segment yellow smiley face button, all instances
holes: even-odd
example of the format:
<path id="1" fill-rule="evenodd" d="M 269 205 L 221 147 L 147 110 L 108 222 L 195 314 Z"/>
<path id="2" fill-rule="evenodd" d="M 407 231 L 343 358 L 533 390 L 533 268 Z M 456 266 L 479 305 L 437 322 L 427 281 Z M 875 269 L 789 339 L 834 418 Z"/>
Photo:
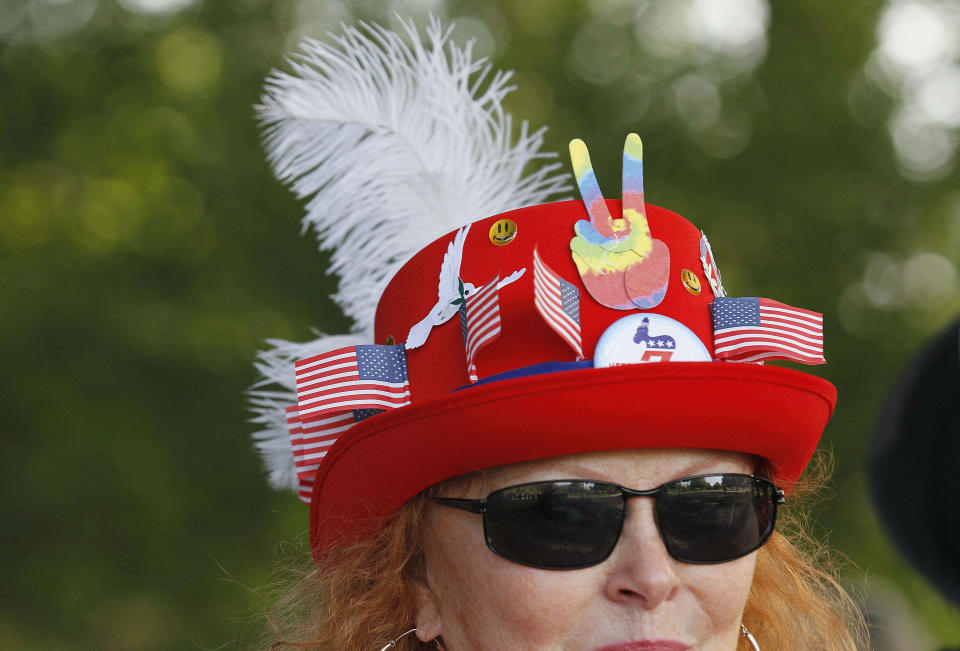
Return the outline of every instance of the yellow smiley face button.
<path id="1" fill-rule="evenodd" d="M 693 295 L 699 295 L 701 292 L 701 285 L 699 279 L 695 273 L 688 269 L 683 269 L 681 272 L 681 281 L 685 288 Z"/>
<path id="2" fill-rule="evenodd" d="M 489 233 L 489 239 L 494 245 L 501 246 L 507 245 L 515 239 L 517 232 L 517 225 L 512 219 L 500 219 L 491 226 Z"/>

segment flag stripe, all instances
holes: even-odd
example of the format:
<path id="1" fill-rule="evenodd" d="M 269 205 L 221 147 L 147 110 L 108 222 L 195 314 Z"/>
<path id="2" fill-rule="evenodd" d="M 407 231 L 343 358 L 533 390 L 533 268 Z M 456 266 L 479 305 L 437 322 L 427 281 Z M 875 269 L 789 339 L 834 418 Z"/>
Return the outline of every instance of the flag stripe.
<path id="1" fill-rule="evenodd" d="M 393 400 L 359 399 L 328 402 L 320 406 L 316 406 L 301 410 L 301 417 L 308 421 L 312 416 L 325 414 L 335 411 L 346 409 L 359 409 L 375 407 L 384 408 L 394 408 L 404 406 L 409 404 L 409 394 L 405 394 Z"/>
<path id="2" fill-rule="evenodd" d="M 355 360 L 355 353 L 352 349 L 355 347 L 346 347 L 325 353 L 323 353 L 307 358 L 302 359 L 295 362 L 295 369 L 298 371 L 309 369 L 326 364 L 334 363 L 340 360 Z"/>
<path id="3" fill-rule="evenodd" d="M 312 477 L 308 479 L 298 479 L 299 487 L 299 498 L 307 504 L 311 503 L 314 482 Z"/>
<path id="4" fill-rule="evenodd" d="M 749 344 L 738 345 L 740 346 L 718 348 L 714 352 L 719 359 L 737 359 L 744 353 L 765 351 L 772 352 L 777 351 L 781 353 L 793 355 L 800 357 L 823 357 L 820 353 L 813 351 L 798 348 L 781 343 L 761 340 L 757 340 Z"/>
<path id="5" fill-rule="evenodd" d="M 329 378 L 346 377 L 358 372 L 358 367 L 355 361 L 353 362 L 346 362 L 325 366 L 316 366 L 309 369 L 295 371 L 296 380 L 298 384 L 305 385 L 313 382 L 324 381 Z"/>
<path id="6" fill-rule="evenodd" d="M 475 357 L 480 348 L 487 342 L 500 333 L 499 328 L 499 321 L 490 323 L 482 324 L 472 332 L 470 342 L 468 345 L 468 355 L 471 359 Z"/>
<path id="7" fill-rule="evenodd" d="M 759 298 L 759 304 L 761 307 L 785 312 L 798 315 L 805 314 L 818 320 L 822 321 L 822 313 L 801 308 L 797 308 L 771 299 Z"/>
<path id="8" fill-rule="evenodd" d="M 311 450 L 315 450 L 328 447 L 336 441 L 335 437 L 325 439 L 302 445 L 301 450 L 306 454 Z M 346 427 L 339 431 L 344 431 L 350 428 Z"/>
<path id="9" fill-rule="evenodd" d="M 578 339 L 579 332 L 568 323 L 560 320 L 546 311 L 538 308 L 538 310 L 543 318 L 567 343 L 579 354 L 582 354 L 582 350 L 579 346 Z"/>
<path id="10" fill-rule="evenodd" d="M 335 382 L 320 388 L 301 391 L 299 401 L 301 405 L 324 399 L 329 396 L 335 391 L 337 395 L 362 395 L 366 393 L 381 396 L 399 395 L 406 391 L 406 384 L 383 382 L 379 383 Z"/>
<path id="11" fill-rule="evenodd" d="M 715 348 L 716 353 L 739 350 L 744 350 L 754 348 L 760 349 L 765 346 L 796 352 L 800 354 L 819 354 L 819 349 L 815 347 L 805 346 L 792 343 L 787 339 L 775 337 L 759 337 L 752 340 L 724 346 L 720 346 Z"/>
<path id="12" fill-rule="evenodd" d="M 357 371 L 355 366 L 351 372 L 332 373 L 328 375 L 321 374 L 310 378 L 300 378 L 298 384 L 301 391 L 308 391 L 317 388 L 323 387 L 338 382 L 347 380 L 355 375 Z"/>
<path id="13" fill-rule="evenodd" d="M 541 315 L 550 326 L 578 353 L 582 352 L 578 346 L 577 339 L 578 332 L 567 323 L 563 321 L 559 321 L 550 315 L 540 311 Z"/>
<path id="14" fill-rule="evenodd" d="M 560 304 L 561 293 L 559 285 L 544 276 L 540 267 L 535 265 L 535 273 L 534 278 L 537 288 L 541 294 L 541 298 L 546 297 L 550 299 L 548 302 L 553 302 Z"/>
<path id="15" fill-rule="evenodd" d="M 756 361 L 760 361 L 766 359 L 775 359 L 782 356 L 778 353 L 777 352 L 766 352 L 760 353 L 753 355 L 749 355 L 742 357 L 738 357 L 737 361 L 749 362 Z M 824 359 L 822 357 L 804 357 L 803 361 L 808 361 L 812 363 L 823 363 Z"/>
<path id="16" fill-rule="evenodd" d="M 805 319 L 792 318 L 781 315 L 768 315 L 765 309 L 761 309 L 761 314 L 762 318 L 765 323 L 778 324 L 787 327 L 794 327 L 802 329 L 808 329 L 818 330 L 822 328 L 822 322 Z"/>
<path id="17" fill-rule="evenodd" d="M 479 345 L 482 341 L 486 341 L 490 335 L 500 334 L 498 329 L 500 324 L 497 318 L 489 316 L 474 324 L 473 323 L 471 334 L 471 341 L 468 348 L 470 356 L 473 357 L 479 349 Z"/>
<path id="18" fill-rule="evenodd" d="M 773 313 L 766 308 L 761 307 L 760 309 L 765 321 L 769 321 L 787 325 L 794 324 L 799 327 L 805 327 L 817 329 L 822 327 L 822 320 L 811 319 L 813 318 L 790 316 L 779 312 Z"/>
<path id="19" fill-rule="evenodd" d="M 822 356 L 813 356 L 793 354 L 788 355 L 781 351 L 771 351 L 765 348 L 763 352 L 747 351 L 733 358 L 730 358 L 726 361 L 748 362 L 765 360 L 770 359 L 787 359 L 809 364 L 823 364 L 825 361 Z"/>
<path id="20" fill-rule="evenodd" d="M 394 408 L 403 406 L 409 402 L 407 394 L 393 398 L 388 397 L 374 398 L 367 396 L 351 399 L 341 399 L 329 401 L 319 404 L 301 406 L 300 415 L 302 421 L 308 423 L 317 417 L 323 416 L 335 411 L 361 409 L 374 407 L 379 408 Z"/>
<path id="21" fill-rule="evenodd" d="M 772 336 L 782 336 L 796 342 L 818 347 L 822 346 L 823 341 L 822 337 L 809 337 L 787 333 L 780 331 L 768 329 L 749 328 L 727 335 L 722 335 L 715 338 L 715 345 L 723 344 L 767 335 Z"/>
<path id="22" fill-rule="evenodd" d="M 780 330 L 765 328 L 746 328 L 739 329 L 734 333 L 721 335 L 715 338 L 715 345 L 722 343 L 744 340 L 748 340 L 754 337 L 762 337 L 767 336 L 773 338 L 780 338 L 786 341 L 795 341 L 799 344 L 811 345 L 815 347 L 822 347 L 823 337 L 807 337 L 799 335 L 783 336 L 787 334 Z"/>
<path id="23" fill-rule="evenodd" d="M 345 372 L 349 372 L 357 369 L 357 364 L 355 359 L 353 360 L 339 360 L 335 363 L 323 364 L 318 363 L 305 368 L 296 369 L 296 375 L 302 381 L 310 379 L 328 376 L 332 372 L 338 370 Z"/>
<path id="24" fill-rule="evenodd" d="M 314 419 L 305 419 L 303 415 L 308 414 L 319 416 L 334 410 L 348 406 L 352 409 L 360 409 L 367 405 L 371 407 L 394 406 L 402 406 L 409 402 L 409 392 L 397 394 L 375 391 L 360 391 L 358 392 L 341 392 L 334 398 L 329 398 L 322 401 L 317 400 L 301 403 L 300 408 L 300 416 L 303 421 Z"/>
<path id="25" fill-rule="evenodd" d="M 303 435 L 301 439 L 301 449 L 305 449 L 314 442 L 350 429 L 355 422 L 351 413 L 348 413 L 349 422 L 343 424 L 331 426 L 316 430 L 307 435 Z"/>
<path id="26" fill-rule="evenodd" d="M 576 327 L 565 314 L 557 314 L 555 308 L 551 305 L 543 306 L 537 303 L 536 307 L 543 318 L 557 330 L 563 332 L 557 332 L 569 343 L 573 346 L 580 331 Z"/>
<path id="27" fill-rule="evenodd" d="M 383 383 L 379 384 L 373 383 L 369 384 L 345 383 L 339 383 L 331 386 L 328 390 L 305 393 L 299 400 L 301 410 L 305 405 L 309 406 L 318 403 L 329 402 L 331 395 L 341 397 L 366 395 L 387 398 L 392 396 L 403 397 L 407 392 L 404 384 Z"/>
<path id="28" fill-rule="evenodd" d="M 342 413 L 314 420 L 313 420 L 301 427 L 304 434 L 312 433 L 345 421 L 352 421 L 353 419 L 352 414 L 346 413 Z"/>
<path id="29" fill-rule="evenodd" d="M 716 356 L 720 359 L 725 359 L 733 356 L 738 357 L 749 352 L 776 351 L 793 354 L 800 356 L 821 357 L 821 353 L 774 342 L 758 341 L 751 344 L 734 347 L 725 347 L 722 349 L 717 349 Z"/>
<path id="30" fill-rule="evenodd" d="M 468 315 L 478 318 L 489 316 L 490 312 L 497 302 L 497 295 L 485 292 L 481 292 L 476 295 L 476 299 L 468 305 Z M 498 314 L 493 315 L 498 317 Z"/>
<path id="31" fill-rule="evenodd" d="M 480 349 L 490 341 L 496 338 L 500 333 L 499 329 L 491 329 L 483 333 L 479 333 L 473 340 L 469 353 L 471 357 L 474 357 Z"/>

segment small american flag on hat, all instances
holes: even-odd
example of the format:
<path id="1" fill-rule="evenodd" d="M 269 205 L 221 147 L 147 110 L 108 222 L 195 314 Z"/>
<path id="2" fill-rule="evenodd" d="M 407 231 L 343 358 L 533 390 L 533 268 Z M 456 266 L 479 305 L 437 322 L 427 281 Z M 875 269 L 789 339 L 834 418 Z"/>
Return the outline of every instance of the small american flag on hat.
<path id="1" fill-rule="evenodd" d="M 298 479 L 300 500 L 310 503 L 315 475 L 326 453 L 342 432 L 348 430 L 356 423 L 384 410 L 380 409 L 356 409 L 330 415 L 305 423 L 300 422 L 297 405 L 287 407 L 288 421 L 295 466 Z"/>
<path id="2" fill-rule="evenodd" d="M 342 348 L 298 361 L 295 366 L 298 403 L 287 408 L 287 420 L 295 466 L 298 478 L 300 499 L 309 503 L 314 477 L 326 453 L 340 435 L 358 422 L 384 410 L 410 404 L 410 398 L 405 350 L 402 344 L 393 346 L 363 345 Z"/>
<path id="3" fill-rule="evenodd" d="M 748 362 L 766 359 L 788 359 L 810 364 L 825 364 L 823 344 L 823 325 L 822 314 L 788 305 L 765 298 L 750 297 L 738 298 L 718 297 L 709 305 L 714 327 L 714 354 L 717 359 Z"/>
<path id="4" fill-rule="evenodd" d="M 400 344 L 391 346 L 383 345 L 359 345 L 342 348 L 301 360 L 296 362 L 295 369 L 299 416 L 301 422 L 305 424 L 327 414 L 357 409 L 390 409 L 410 404 L 410 397 L 405 348 Z"/>
<path id="5" fill-rule="evenodd" d="M 583 359 L 580 319 L 580 293 L 576 286 L 562 278 L 544 263 L 535 246 L 533 254 L 535 307 L 545 321 L 575 351 L 577 360 Z"/>
<path id="6" fill-rule="evenodd" d="M 501 332 L 501 324 L 498 295 L 499 274 L 480 289 L 465 298 L 459 309 L 460 318 L 463 335 L 469 377 L 471 383 L 477 382 L 478 378 L 475 361 L 479 350 L 497 338 Z"/>

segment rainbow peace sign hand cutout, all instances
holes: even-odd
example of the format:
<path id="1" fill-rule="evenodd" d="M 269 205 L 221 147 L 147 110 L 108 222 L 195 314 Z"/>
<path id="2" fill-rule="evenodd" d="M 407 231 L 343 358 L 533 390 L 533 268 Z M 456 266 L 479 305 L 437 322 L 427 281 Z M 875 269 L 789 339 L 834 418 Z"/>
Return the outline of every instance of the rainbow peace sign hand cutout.
<path id="1" fill-rule="evenodd" d="M 650 309 L 659 304 L 665 296 L 669 280 L 669 249 L 663 241 L 652 238 L 645 213 L 643 185 L 642 143 L 638 135 L 631 133 L 626 138 L 623 157 L 622 218 L 614 220 L 603 198 L 584 142 L 578 139 L 571 141 L 569 148 L 576 180 L 590 219 L 578 221 L 575 225 L 576 236 L 570 242 L 573 259 L 584 284 L 593 298 L 602 305 L 616 309 Z"/>

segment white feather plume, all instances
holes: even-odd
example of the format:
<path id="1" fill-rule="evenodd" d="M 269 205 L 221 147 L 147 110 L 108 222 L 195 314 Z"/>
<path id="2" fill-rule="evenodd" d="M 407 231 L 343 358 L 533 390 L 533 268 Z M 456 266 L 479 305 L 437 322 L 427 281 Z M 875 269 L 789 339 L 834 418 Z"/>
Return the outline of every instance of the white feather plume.
<path id="1" fill-rule="evenodd" d="M 332 297 L 353 322 L 352 335 L 324 336 L 305 344 L 271 340 L 271 349 L 259 353 L 256 365 L 262 377 L 250 392 L 254 419 L 265 428 L 254 435 L 267 463 L 272 485 L 297 489 L 283 408 L 294 403 L 293 361 L 350 344 L 373 343 L 373 317 L 379 297 L 396 270 L 415 253 L 442 234 L 490 215 L 552 199 L 569 189 L 567 174 L 558 172 L 559 164 L 547 164 L 525 174 L 526 167 L 556 154 L 541 152 L 544 128 L 531 132 L 524 121 L 517 130 L 502 106 L 511 72 L 492 72 L 485 59 L 473 60 L 472 42 L 461 48 L 450 41 L 451 30 L 432 17 L 423 40 L 411 22 L 403 21 L 401 34 L 376 25 L 343 26 L 341 35 L 330 35 L 330 44 L 308 39 L 289 63 L 293 73 L 274 71 L 269 77 L 257 113 L 265 128 L 265 147 L 276 176 L 307 202 L 303 226 L 315 232 L 321 248 L 332 250 L 330 270 L 341 276 L 337 293 Z M 424 279 L 425 291 L 432 291 L 434 277 Z"/>

